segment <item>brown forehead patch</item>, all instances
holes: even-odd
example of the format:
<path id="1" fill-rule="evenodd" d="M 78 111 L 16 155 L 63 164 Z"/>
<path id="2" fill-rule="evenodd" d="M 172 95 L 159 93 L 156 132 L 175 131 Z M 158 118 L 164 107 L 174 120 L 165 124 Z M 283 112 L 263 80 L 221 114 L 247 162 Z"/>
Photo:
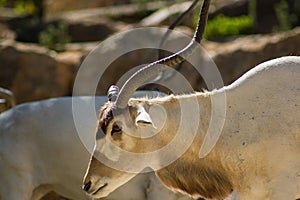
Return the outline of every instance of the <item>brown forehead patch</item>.
<path id="1" fill-rule="evenodd" d="M 101 108 L 99 116 L 98 125 L 102 130 L 104 133 L 105 135 L 106 133 L 106 129 L 109 123 L 112 119 L 113 118 L 113 114 L 114 104 L 110 102 L 108 102 Z"/>

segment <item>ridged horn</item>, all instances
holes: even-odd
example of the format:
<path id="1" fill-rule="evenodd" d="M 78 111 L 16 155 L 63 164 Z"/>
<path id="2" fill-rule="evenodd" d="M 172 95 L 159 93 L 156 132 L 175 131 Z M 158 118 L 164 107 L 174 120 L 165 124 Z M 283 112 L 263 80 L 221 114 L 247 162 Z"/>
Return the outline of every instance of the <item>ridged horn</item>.
<path id="1" fill-rule="evenodd" d="M 8 109 L 14 107 L 16 104 L 15 98 L 12 92 L 6 89 L 0 87 L 0 99 L 4 99 L 6 102 L 6 108 Z"/>
<path id="2" fill-rule="evenodd" d="M 116 107 L 122 109 L 126 108 L 128 101 L 137 88 L 149 81 L 156 75 L 158 74 L 169 66 L 170 67 L 176 65 L 184 60 L 190 56 L 194 51 L 202 39 L 204 34 L 205 29 L 208 16 L 209 5 L 211 0 L 204 0 L 201 10 L 197 28 L 195 32 L 194 36 L 191 42 L 184 48 L 176 53 L 172 54 L 172 55 L 154 62 L 146 66 L 139 70 L 130 77 L 125 83 L 122 87 L 118 96 L 115 103 Z"/>
<path id="3" fill-rule="evenodd" d="M 174 30 L 175 27 L 180 23 L 181 23 L 184 18 L 185 17 L 194 9 L 199 1 L 200 0 L 194 0 L 188 9 L 182 13 L 180 15 L 168 28 L 167 32 L 164 34 L 160 43 L 159 47 L 161 47 L 165 44 L 164 43 L 170 34 L 172 30 Z M 162 49 L 159 49 L 158 53 L 158 57 L 159 59 L 163 58 L 163 53 Z"/>
<path id="4" fill-rule="evenodd" d="M 109 101 L 112 102 L 116 101 L 117 98 L 119 93 L 119 88 L 115 85 L 111 85 L 109 89 L 107 95 Z"/>

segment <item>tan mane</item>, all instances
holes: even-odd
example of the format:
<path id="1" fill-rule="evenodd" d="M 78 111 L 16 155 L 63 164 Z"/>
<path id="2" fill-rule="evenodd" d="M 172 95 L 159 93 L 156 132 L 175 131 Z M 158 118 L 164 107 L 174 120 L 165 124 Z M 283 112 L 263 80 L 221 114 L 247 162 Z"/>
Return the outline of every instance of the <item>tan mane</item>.
<path id="1" fill-rule="evenodd" d="M 156 172 L 156 173 L 163 183 L 170 188 L 172 188 L 194 196 L 195 197 L 200 197 L 196 195 L 202 194 L 200 196 L 209 199 L 224 199 L 229 196 L 232 191 L 233 187 L 231 182 L 220 167 L 211 164 L 205 163 L 198 163 L 198 165 L 186 159 L 182 159 L 178 162 L 174 163 L 160 171 Z"/>

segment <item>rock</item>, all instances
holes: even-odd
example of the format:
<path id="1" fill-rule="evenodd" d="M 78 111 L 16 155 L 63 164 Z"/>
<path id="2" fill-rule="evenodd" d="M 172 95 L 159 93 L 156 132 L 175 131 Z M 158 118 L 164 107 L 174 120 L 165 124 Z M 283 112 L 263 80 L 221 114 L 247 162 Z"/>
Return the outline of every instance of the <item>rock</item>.
<path id="1" fill-rule="evenodd" d="M 180 3 L 164 8 L 160 9 L 152 14 L 143 19 L 139 24 L 141 25 L 139 26 L 153 26 L 164 25 L 172 23 L 170 20 L 173 15 L 181 13 L 187 10 L 191 4 L 191 2 L 183 2 L 185 3 Z M 193 20 L 188 20 L 189 22 L 189 24 L 183 24 L 189 27 L 194 27 Z M 186 18 L 190 19 L 192 17 L 190 16 L 186 16 Z M 194 12 L 192 12 L 188 15 L 190 15 Z"/>
<path id="2" fill-rule="evenodd" d="M 222 75 L 225 85 L 229 84 L 235 80 L 239 77 L 244 73 L 253 67 L 265 61 L 276 58 L 284 56 L 293 55 L 300 55 L 300 26 L 290 31 L 276 34 L 268 35 L 255 35 L 238 38 L 232 41 L 223 44 L 207 42 L 203 44 L 207 50 L 212 57 L 219 69 Z"/>
<path id="3" fill-rule="evenodd" d="M 13 91 L 14 94 L 18 103 L 29 101 L 44 99 L 52 97 L 64 96 L 71 95 L 72 81 L 78 63 L 78 57 L 76 62 L 65 62 L 57 61 L 56 58 L 57 54 L 39 46 L 20 43 L 6 40 L 0 42 L 0 85 Z M 70 55 L 69 58 L 73 58 Z"/>
<path id="4" fill-rule="evenodd" d="M 94 1 L 79 0 L 75 1 L 71 0 L 58 1 L 54 0 L 45 0 L 45 10 L 46 16 L 50 16 L 59 12 L 62 12 L 66 11 L 83 9 L 90 8 L 106 6 L 111 5 L 111 0 L 92 0 Z"/>
<path id="5" fill-rule="evenodd" d="M 123 16 L 129 17 L 133 17 L 138 18 L 135 14 L 143 12 L 146 13 L 152 12 L 164 6 L 170 5 L 171 3 L 170 2 L 158 1 L 159 2 L 140 3 L 136 2 L 131 4 L 126 4 L 122 5 L 114 4 L 109 4 L 109 6 L 105 7 L 95 7 L 91 8 L 83 7 L 79 8 L 76 10 L 72 9 L 58 10 L 54 12 L 48 13 L 47 18 L 54 18 L 62 16 L 75 19 L 79 19 L 88 17 L 92 17 L 109 16 L 114 18 L 118 18 L 122 21 L 122 20 L 123 19 L 118 17 L 125 17 Z M 68 6 L 64 7 L 68 9 Z"/>
<path id="6" fill-rule="evenodd" d="M 221 2 L 217 2 L 220 4 L 218 4 L 219 6 L 215 8 L 213 12 L 209 15 L 210 20 L 211 19 L 221 14 L 225 16 L 232 17 L 244 15 L 248 15 L 249 13 L 249 0 L 237 0 L 228 2 L 227 3 L 222 5 Z"/>
<path id="7" fill-rule="evenodd" d="M 87 19 L 75 20 L 63 20 L 67 25 L 68 23 L 68 32 L 72 42 L 80 42 L 95 41 L 99 41 L 103 40 L 113 33 L 118 31 L 117 26 L 111 24 L 115 24 L 112 21 L 104 18 L 95 18 L 97 19 L 85 18 Z"/>
<path id="8" fill-rule="evenodd" d="M 67 52 L 63 52 L 58 54 L 57 53 L 55 58 L 57 62 L 66 64 L 67 65 L 79 66 L 82 61 L 82 59 L 83 55 L 85 54 L 79 51 L 65 51 Z M 77 71 L 77 66 L 76 69 Z"/>
<path id="9" fill-rule="evenodd" d="M 8 20 L 18 17 L 18 16 L 14 9 L 12 8 L 0 8 L 0 22 L 4 23 L 5 22 Z"/>
<path id="10" fill-rule="evenodd" d="M 16 37 L 16 33 L 10 29 L 9 28 L 6 24 L 0 23 L 0 39 L 7 39 L 14 40 Z"/>
<path id="11" fill-rule="evenodd" d="M 65 49 L 66 47 L 66 51 L 77 52 L 81 52 L 86 55 L 87 54 L 97 47 L 97 45 L 100 43 L 98 42 L 81 42 L 77 43 L 70 43 L 66 44 Z"/>
<path id="12" fill-rule="evenodd" d="M 114 39 L 103 48 L 97 52 L 93 61 L 89 65 L 89 69 L 80 75 L 76 73 L 85 55 L 91 56 L 92 52 L 88 55 L 88 52 L 96 47 L 98 43 L 75 44 L 71 44 L 67 46 L 68 51 L 59 54 L 38 46 L 6 40 L 0 42 L 0 85 L 13 91 L 18 103 L 22 102 L 43 99 L 53 97 L 71 95 L 74 81 L 78 76 L 81 76 L 80 86 L 77 91 L 77 95 L 88 95 L 92 94 L 105 95 L 107 90 L 111 84 L 116 84 L 121 77 L 123 83 L 131 72 L 125 76 L 122 76 L 127 72 L 138 65 L 151 62 L 157 59 L 158 53 L 157 49 L 141 49 L 116 56 L 116 52 L 121 48 L 144 47 L 158 46 L 164 31 L 161 29 L 154 29 L 151 31 L 145 31 L 141 34 L 137 35 L 132 35 L 131 31 L 127 33 L 126 37 L 121 35 L 114 36 Z M 224 43 L 219 43 L 204 41 L 203 45 L 218 67 L 226 86 L 238 78 L 245 72 L 258 64 L 270 59 L 287 55 L 300 55 L 300 28 L 297 28 L 292 31 L 270 35 L 255 35 L 238 38 Z M 194 89 L 199 90 L 206 87 L 202 80 L 199 73 L 189 64 L 185 62 L 180 71 L 189 82 Z M 169 47 L 175 51 L 185 46 L 190 41 L 178 34 L 172 34 L 167 43 Z M 203 52 L 195 57 L 200 67 L 204 66 L 208 63 L 207 56 Z M 171 85 L 178 86 L 177 80 L 178 76 L 171 76 L 167 83 Z M 96 83 L 96 89 L 92 90 L 91 80 L 100 79 Z M 110 59 L 111 63 L 107 63 Z"/>
<path id="13" fill-rule="evenodd" d="M 184 12 L 188 9 L 192 2 L 182 2 L 184 3 L 179 3 L 166 7 L 160 9 L 148 16 L 143 19 L 139 24 L 141 26 L 151 26 L 168 25 L 172 23 L 174 19 L 174 16 L 178 15 Z M 211 19 L 220 14 L 231 17 L 233 16 L 248 15 L 248 6 L 249 0 L 228 0 L 224 1 L 217 0 L 213 1 L 210 7 L 209 14 L 209 18 Z M 190 20 L 194 18 L 192 17 L 195 13 L 199 14 L 199 6 L 187 15 L 183 20 L 181 24 L 194 29 L 196 23 L 192 20 Z"/>
<path id="14" fill-rule="evenodd" d="M 65 28 L 59 30 L 69 37 L 70 42 L 79 42 L 96 41 L 100 41 L 106 38 L 110 35 L 122 29 L 122 23 L 116 23 L 109 19 L 104 17 L 92 18 L 73 18 L 62 17 L 57 19 L 47 21 L 40 23 L 35 23 L 33 19 L 15 19 L 8 22 L 10 28 L 17 31 L 17 35 L 16 40 L 22 42 L 39 43 L 39 37 L 42 32 L 46 32 L 50 27 L 54 27 L 58 29 L 62 23 Z M 48 36 L 54 36 L 51 34 Z"/>

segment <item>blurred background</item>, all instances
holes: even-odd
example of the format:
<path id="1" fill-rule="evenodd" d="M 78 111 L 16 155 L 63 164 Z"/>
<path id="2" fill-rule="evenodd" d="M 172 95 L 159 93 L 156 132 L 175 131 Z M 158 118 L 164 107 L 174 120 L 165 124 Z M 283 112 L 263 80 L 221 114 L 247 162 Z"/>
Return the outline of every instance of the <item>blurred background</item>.
<path id="1" fill-rule="evenodd" d="M 72 87 L 77 70 L 85 56 L 96 47 L 98 43 L 115 33 L 137 27 L 167 27 L 193 2 L 185 0 L 94 0 L 90 1 L 80 0 L 0 0 L 0 86 L 12 90 L 16 97 L 18 103 L 54 97 L 72 95 Z M 300 0 L 212 0 L 208 24 L 203 45 L 219 68 L 225 84 L 229 84 L 246 71 L 257 64 L 269 59 L 286 55 L 300 55 L 300 31 L 298 27 L 300 23 Z M 132 66 L 152 61 L 157 59 L 157 51 L 145 51 L 141 57 L 141 52 L 133 54 L 113 63 L 103 81 L 99 83 L 98 95 L 104 95 L 111 84 L 115 83 L 118 78 Z M 192 36 L 198 18 L 199 6 L 183 20 L 176 29 Z M 190 77 L 194 89 L 201 89 L 200 79 L 196 77 Z M 191 74 L 191 69 L 187 67 L 181 69 L 183 74 Z"/>
<path id="2" fill-rule="evenodd" d="M 182 0 L 68 0 L 0 0 L 0 86 L 11 90 L 15 95 L 18 104 L 20 103 L 56 97 L 72 95 L 72 89 L 77 70 L 86 56 L 102 41 L 116 33 L 138 27 L 167 27 L 183 12 L 188 8 L 192 1 Z M 223 78 L 225 85 L 230 84 L 245 72 L 261 62 L 274 58 L 287 55 L 300 55 L 300 0 L 212 0 L 205 38 L 202 45 L 217 65 Z M 109 86 L 117 81 L 119 77 L 133 66 L 157 60 L 157 50 L 142 50 L 121 57 L 111 64 L 103 79 L 99 83 L 97 95 L 105 95 Z M 198 18 L 199 6 L 189 14 L 176 29 L 192 37 Z M 194 73 L 192 67 L 187 65 L 180 69 L 181 73 L 187 76 L 195 90 L 202 89 L 201 77 Z M 51 194 L 43 199 L 59 199 L 55 194 Z"/>

